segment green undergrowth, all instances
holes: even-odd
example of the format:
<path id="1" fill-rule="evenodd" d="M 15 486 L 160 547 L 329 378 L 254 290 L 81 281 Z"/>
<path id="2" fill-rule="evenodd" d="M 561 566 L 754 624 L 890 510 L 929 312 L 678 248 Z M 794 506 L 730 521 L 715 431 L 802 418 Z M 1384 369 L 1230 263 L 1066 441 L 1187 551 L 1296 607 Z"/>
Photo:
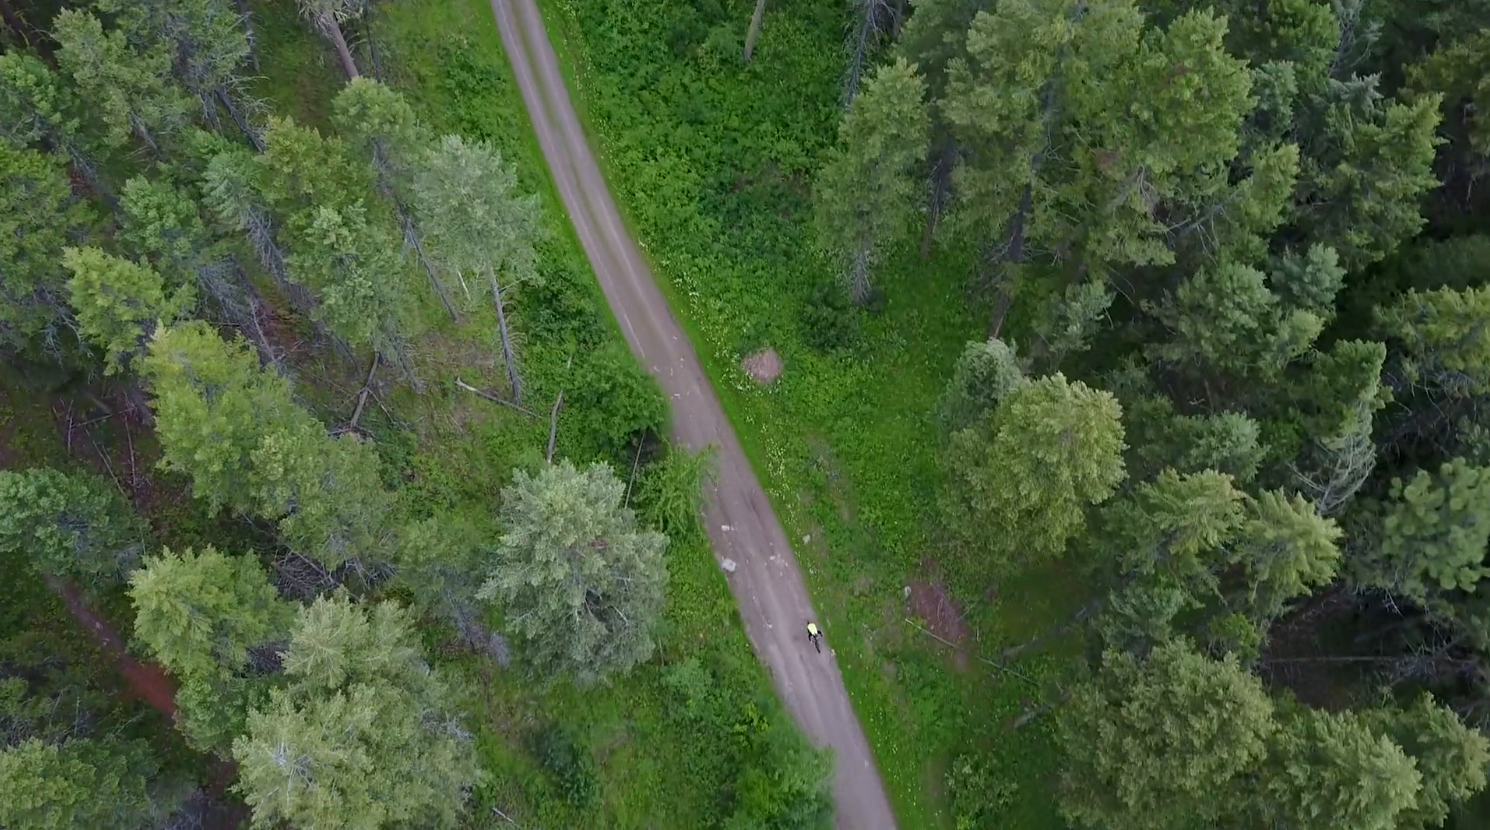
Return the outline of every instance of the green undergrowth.
<path id="1" fill-rule="evenodd" d="M 665 449 L 651 441 L 639 448 L 629 438 L 639 427 L 664 427 L 662 394 L 628 353 L 546 173 L 485 0 L 383 3 L 373 28 L 386 81 L 403 92 L 433 131 L 489 140 L 516 166 L 522 189 L 540 194 L 548 236 L 539 245 L 541 282 L 522 286 L 511 302 L 526 390 L 524 402 L 539 418 L 501 407 L 457 387 L 456 378 L 479 388 L 504 389 L 492 312 L 484 307 L 467 308 L 459 325 L 442 319 L 431 296 L 420 313 L 430 327 L 411 344 L 424 395 L 393 385 L 364 419 L 409 502 L 420 512 L 490 517 L 513 470 L 543 464 L 550 406 L 563 389 L 555 455 L 580 462 L 607 461 L 628 479 Z M 827 762 L 811 752 L 772 694 L 767 676 L 752 655 L 730 595 L 699 525 L 671 534 L 667 605 L 657 658 L 606 688 L 540 687 L 518 672 L 455 650 L 439 624 L 428 629 L 431 642 L 473 691 L 476 737 L 489 778 L 476 794 L 475 827 L 510 827 L 503 815 L 525 827 L 694 828 L 722 826 L 733 816 L 771 813 L 772 802 Z M 279 38 L 258 91 L 278 110 L 325 129 L 328 103 L 304 97 L 336 85 L 304 74 L 334 72 L 328 48 L 301 27 L 288 26 L 279 4 L 258 4 L 256 10 Z M 297 360 L 298 391 L 330 421 L 347 417 L 361 379 L 356 372 L 316 353 Z"/>
<path id="2" fill-rule="evenodd" d="M 1039 699 L 1067 655 L 1047 648 L 1002 671 L 984 661 L 1069 615 L 1083 600 L 1078 582 L 1056 568 L 992 588 L 958 579 L 958 561 L 939 541 L 935 497 L 940 481 L 932 409 L 963 343 L 986 335 L 987 306 L 969 292 L 967 252 L 941 249 L 922 261 L 913 230 L 878 274 L 884 311 L 825 334 L 811 318 L 815 294 L 833 275 L 811 244 L 810 188 L 818 158 L 836 135 L 845 18 L 842 4 L 770 4 L 753 63 L 742 64 L 741 47 L 753 4 L 743 0 L 544 0 L 546 19 L 609 180 L 696 346 L 746 448 L 791 536 L 903 827 L 953 827 L 948 772 L 965 770 L 953 785 L 997 794 L 985 821 L 1024 828 L 1060 827 L 1049 791 L 1055 763 L 1046 718 L 1010 732 L 1008 722 Z M 741 357 L 762 346 L 773 346 L 785 361 L 785 374 L 770 388 L 757 388 L 739 367 Z M 914 621 L 963 644 L 960 657 L 912 625 Z M 953 605 L 936 608 L 940 586 L 946 586 Z M 825 339 L 846 344 L 825 354 L 815 346 Z"/>

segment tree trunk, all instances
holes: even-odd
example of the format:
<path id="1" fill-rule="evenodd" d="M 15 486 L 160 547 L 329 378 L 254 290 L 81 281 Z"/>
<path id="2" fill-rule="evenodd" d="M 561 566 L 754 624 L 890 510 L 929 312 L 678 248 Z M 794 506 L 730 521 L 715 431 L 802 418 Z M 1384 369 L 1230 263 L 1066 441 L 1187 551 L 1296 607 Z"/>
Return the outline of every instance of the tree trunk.
<path id="1" fill-rule="evenodd" d="M 761 27 L 766 4 L 766 0 L 757 0 L 745 43 L 743 57 L 746 64 L 751 61 L 755 44 Z"/>
<path id="2" fill-rule="evenodd" d="M 243 26 L 249 51 L 249 63 L 256 72 L 260 70 L 260 64 L 256 31 L 252 24 L 251 13 L 248 0 L 236 0 L 236 6 L 238 10 L 240 20 Z"/>
<path id="3" fill-rule="evenodd" d="M 46 40 L 33 26 L 16 12 L 10 0 L 0 0 L 0 19 L 8 29 L 12 31 L 22 44 L 35 50 L 44 61 L 55 69 L 56 65 L 51 49 Z"/>
<path id="4" fill-rule="evenodd" d="M 406 241 L 414 250 L 423 268 L 426 272 L 432 289 L 453 321 L 459 321 L 460 317 L 433 266 L 424 251 L 413 220 L 401 204 L 394 202 L 402 223 Z"/>
<path id="5" fill-rule="evenodd" d="M 331 41 L 336 50 L 344 69 L 350 80 L 361 76 L 339 24 L 328 16 L 323 16 L 318 22 L 322 31 Z"/>
<path id="6" fill-rule="evenodd" d="M 499 333 L 504 360 L 513 396 L 514 402 L 520 405 L 522 400 L 522 387 L 512 346 L 510 331 L 507 324 L 501 290 L 493 270 L 488 263 L 486 270 L 498 319 Z"/>
<path id="7" fill-rule="evenodd" d="M 853 302 L 863 306 L 868 300 L 871 290 L 868 255 L 868 247 L 862 247 L 855 254 L 850 274 L 850 291 Z"/>
<path id="8" fill-rule="evenodd" d="M 261 134 L 250 125 L 236 107 L 225 89 L 221 87 L 215 91 L 215 96 L 221 103 L 237 126 L 257 152 L 262 153 L 265 149 Z"/>
<path id="9" fill-rule="evenodd" d="M 937 149 L 931 172 L 930 183 L 931 187 L 928 205 L 928 218 L 920 250 L 920 257 L 924 260 L 929 258 L 937 227 L 951 191 L 953 159 L 955 155 L 955 146 L 950 138 L 944 138 Z"/>

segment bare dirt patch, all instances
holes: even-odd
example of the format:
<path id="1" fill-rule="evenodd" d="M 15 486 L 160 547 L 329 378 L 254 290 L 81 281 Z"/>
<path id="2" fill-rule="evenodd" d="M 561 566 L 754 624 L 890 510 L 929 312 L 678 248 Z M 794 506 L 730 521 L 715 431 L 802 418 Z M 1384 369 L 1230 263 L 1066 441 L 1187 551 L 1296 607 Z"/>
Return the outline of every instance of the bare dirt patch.
<path id="1" fill-rule="evenodd" d="M 946 645 L 951 647 L 955 667 L 960 670 L 966 669 L 968 662 L 966 644 L 971 632 L 962 609 L 957 606 L 944 585 L 935 579 L 927 580 L 914 580 L 908 583 L 909 592 L 906 601 L 910 615 L 923 621 L 927 631 Z"/>
<path id="2" fill-rule="evenodd" d="M 781 374 L 784 368 L 783 361 L 774 349 L 768 347 L 744 358 L 741 364 L 742 368 L 759 384 L 764 386 L 773 383 Z"/>

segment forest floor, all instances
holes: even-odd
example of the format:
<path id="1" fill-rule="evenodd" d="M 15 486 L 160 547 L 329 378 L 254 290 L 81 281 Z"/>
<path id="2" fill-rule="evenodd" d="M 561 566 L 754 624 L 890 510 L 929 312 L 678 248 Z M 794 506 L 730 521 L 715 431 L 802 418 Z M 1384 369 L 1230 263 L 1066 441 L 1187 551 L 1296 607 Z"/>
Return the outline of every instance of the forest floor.
<path id="1" fill-rule="evenodd" d="M 688 338 L 675 318 L 620 216 L 579 125 L 538 9 L 533 0 L 490 0 L 501 37 L 537 137 L 571 221 L 611 307 L 634 354 L 657 378 L 671 400 L 673 440 L 694 452 L 715 448 L 718 465 L 706 512 L 706 525 L 716 558 L 737 565 L 729 579 L 754 649 L 769 668 L 779 695 L 812 740 L 835 751 L 836 824 L 844 830 L 880 830 L 894 827 L 894 820 L 867 741 L 853 711 L 830 647 L 825 654 L 809 648 L 804 625 L 816 618 L 790 543 L 751 467 Z"/>

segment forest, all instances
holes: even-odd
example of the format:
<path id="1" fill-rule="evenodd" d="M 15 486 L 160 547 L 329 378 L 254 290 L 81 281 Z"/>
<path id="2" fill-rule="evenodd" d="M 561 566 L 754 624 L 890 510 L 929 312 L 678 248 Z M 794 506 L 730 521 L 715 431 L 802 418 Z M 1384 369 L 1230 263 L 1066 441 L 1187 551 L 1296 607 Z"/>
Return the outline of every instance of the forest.
<path id="1" fill-rule="evenodd" d="M 1184 0 L 541 0 L 539 6 L 606 179 L 694 346 L 791 541 L 900 828 L 1071 830 L 1469 830 L 1490 825 L 1490 422 L 1490 208 L 1477 185 L 1490 170 L 1490 8 L 1475 0 Z M 673 404 L 629 351 L 554 188 L 486 0 L 0 0 L 0 828 L 688 828 L 822 830 L 834 825 L 833 754 L 814 746 L 774 693 L 704 531 L 715 458 L 669 443 Z M 761 385 L 741 363 L 770 348 L 782 375 Z"/>

